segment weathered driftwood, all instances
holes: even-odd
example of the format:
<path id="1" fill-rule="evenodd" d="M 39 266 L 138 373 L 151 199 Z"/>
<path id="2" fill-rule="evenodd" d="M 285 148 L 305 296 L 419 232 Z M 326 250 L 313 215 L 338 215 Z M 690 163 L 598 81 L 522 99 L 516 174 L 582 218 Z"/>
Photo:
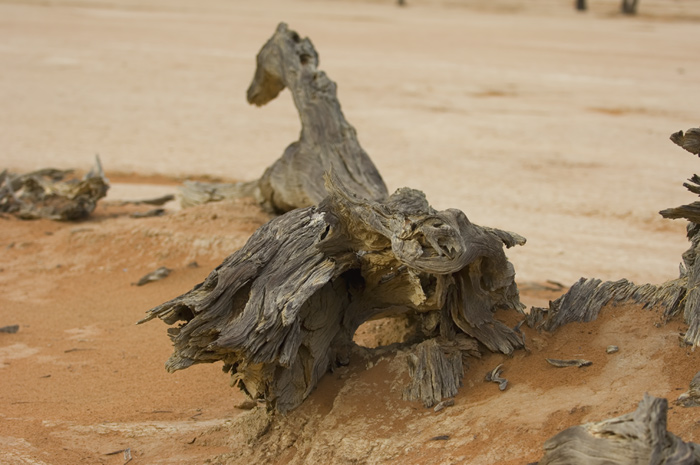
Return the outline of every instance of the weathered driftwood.
<path id="1" fill-rule="evenodd" d="M 595 320 L 604 306 L 611 304 L 616 304 L 630 301 L 643 304 L 647 308 L 658 306 L 665 307 L 665 318 L 670 318 L 677 313 L 685 295 L 685 279 L 681 278 L 659 285 L 646 284 L 642 285 L 637 285 L 625 279 L 605 282 L 594 278 L 582 278 L 563 295 L 550 303 L 548 308 L 533 307 L 527 317 L 527 323 L 531 327 L 552 332 L 564 325 L 573 322 L 587 322 Z"/>
<path id="2" fill-rule="evenodd" d="M 669 319 L 682 312 L 685 322 L 690 326 L 683 338 L 687 344 L 700 347 L 700 258 L 700 202 L 695 202 L 689 205 L 664 210 L 659 213 L 664 217 L 672 219 L 683 218 L 690 220 L 687 229 L 687 234 L 692 246 L 683 254 L 679 278 L 657 285 L 647 284 L 637 285 L 624 279 L 613 282 L 603 282 L 597 279 L 581 279 L 564 295 L 549 304 L 549 308 L 533 308 L 527 318 L 528 325 L 551 332 L 568 323 L 576 321 L 586 322 L 594 320 L 605 305 L 631 301 L 643 304 L 646 307 L 663 306 L 665 319 Z M 681 131 L 670 136 L 673 142 L 694 154 L 700 154 L 700 129 L 689 129 L 685 134 Z M 691 192 L 700 195 L 700 177 L 694 174 L 684 186 Z"/>
<path id="3" fill-rule="evenodd" d="M 0 333 L 4 333 L 13 334 L 18 332 L 19 330 L 19 325 L 10 325 L 6 326 L 0 327 Z"/>
<path id="4" fill-rule="evenodd" d="M 142 212 L 134 212 L 129 215 L 130 217 L 135 218 L 147 218 L 161 216 L 165 214 L 166 210 L 163 208 L 157 208 Z"/>
<path id="5" fill-rule="evenodd" d="M 502 248 L 524 243 L 524 239 L 516 234 L 475 225 L 459 210 L 434 211 L 419 190 L 400 189 L 382 203 L 359 198 L 338 179 L 327 179 L 327 197 L 319 205 L 291 211 L 260 227 L 242 249 L 230 256 L 201 283 L 187 293 L 150 310 L 142 322 L 158 317 L 169 324 L 184 323 L 168 331 L 175 348 L 165 367 L 172 372 L 198 363 L 222 361 L 233 382 L 255 399 L 263 399 L 282 412 L 298 406 L 311 392 L 322 375 L 337 365 L 348 363 L 353 336 L 360 323 L 386 314 L 415 313 L 423 339 L 431 339 L 417 346 L 412 364 L 413 380 L 409 390 L 429 405 L 455 393 L 462 376 L 462 357 L 474 349 L 476 340 L 491 350 L 508 354 L 523 344 L 519 335 L 492 316 L 496 308 L 522 309 L 514 279 L 514 271 Z"/>
<path id="6" fill-rule="evenodd" d="M 508 380 L 500 376 L 503 368 L 503 364 L 499 364 L 492 370 L 488 372 L 485 376 L 484 380 L 487 382 L 493 382 L 499 384 L 499 390 L 503 391 L 507 388 Z"/>
<path id="7" fill-rule="evenodd" d="M 408 355 L 408 370 L 410 381 L 403 393 L 403 398 L 409 400 L 421 400 L 427 408 L 440 403 L 441 399 L 455 396 L 462 385 L 462 380 L 464 376 L 464 363 L 469 355 L 480 357 L 477 340 L 462 334 L 456 334 L 453 338 L 437 337 L 428 339 L 412 347 Z M 450 325 L 446 321 L 445 325 Z"/>
<path id="8" fill-rule="evenodd" d="M 97 205 L 97 201 L 105 196 L 109 187 L 108 182 L 104 175 L 99 158 L 97 158 L 95 167 L 81 180 L 69 177 L 71 170 L 44 169 L 21 175 L 13 175 L 4 170 L 0 175 L 0 212 L 9 213 L 23 219 L 32 219 L 45 218 L 55 220 L 75 220 L 82 219 L 90 215 Z"/>
<path id="9" fill-rule="evenodd" d="M 379 201 L 386 199 L 388 192 L 380 174 L 369 157 L 359 144 L 355 130 L 344 118 L 336 92 L 336 84 L 318 69 L 319 56 L 309 38 L 302 38 L 283 23 L 279 23 L 275 33 L 257 54 L 257 70 L 246 94 L 249 103 L 261 106 L 275 98 L 285 87 L 289 89 L 299 113 L 302 128 L 299 140 L 288 146 L 281 158 L 265 171 L 259 183 L 262 200 L 276 211 L 284 212 L 296 208 L 318 204 L 326 195 L 322 179 L 325 173 L 333 172 L 350 191 L 363 198 Z"/>
<path id="10" fill-rule="evenodd" d="M 613 354 L 618 352 L 619 351 L 619 347 L 615 345 L 609 345 L 608 347 L 607 345 L 606 352 L 608 354 Z"/>
<path id="11" fill-rule="evenodd" d="M 544 443 L 545 454 L 538 465 L 598 465 L 617 464 L 640 465 L 700 465 L 700 445 L 684 441 L 667 430 L 667 416 L 668 404 L 666 399 L 658 398 L 645 394 L 636 411 L 622 416 L 597 423 L 591 423 L 566 429 Z"/>
<path id="12" fill-rule="evenodd" d="M 119 205 L 146 205 L 161 206 L 171 201 L 175 200 L 175 195 L 171 194 L 167 194 L 159 197 L 147 199 L 133 200 L 126 200 L 119 202 Z"/>
<path id="13" fill-rule="evenodd" d="M 289 145 L 279 159 L 267 169 L 258 181 L 233 184 L 190 183 L 181 190 L 182 204 L 185 206 L 222 199 L 254 195 L 266 209 L 279 213 L 320 203 L 326 195 L 323 180 L 324 173 L 333 172 L 350 191 L 363 198 L 378 201 L 387 199 L 388 191 L 376 167 L 359 143 L 355 129 L 345 120 L 336 92 L 336 84 L 322 71 L 318 70 L 319 56 L 310 39 L 301 37 L 281 22 L 275 32 L 258 53 L 256 71 L 247 92 L 248 102 L 260 107 L 275 98 L 283 89 L 288 88 L 298 111 L 302 126 L 299 140 Z"/>
<path id="14" fill-rule="evenodd" d="M 142 277 L 135 283 L 132 285 L 141 286 L 146 284 L 164 279 L 170 275 L 173 270 L 169 268 L 165 267 L 160 267 L 155 270 L 146 274 Z"/>

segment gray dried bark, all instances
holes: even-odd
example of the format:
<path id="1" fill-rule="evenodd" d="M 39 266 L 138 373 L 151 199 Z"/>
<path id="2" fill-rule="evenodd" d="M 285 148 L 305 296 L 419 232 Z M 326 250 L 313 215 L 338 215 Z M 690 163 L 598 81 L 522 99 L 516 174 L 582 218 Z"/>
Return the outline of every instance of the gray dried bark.
<path id="1" fill-rule="evenodd" d="M 603 282 L 597 279 L 581 279 L 571 287 L 569 291 L 554 301 L 550 302 L 549 308 L 533 308 L 527 318 L 528 325 L 551 332 L 568 323 L 577 321 L 586 322 L 594 320 L 605 305 L 632 301 L 643 304 L 645 308 L 660 306 L 664 308 L 664 318 L 668 320 L 682 313 L 685 321 L 689 327 L 683 337 L 686 344 L 700 347 L 700 258 L 700 202 L 664 210 L 659 213 L 664 217 L 671 219 L 688 219 L 687 236 L 691 243 L 690 247 L 682 256 L 679 277 L 659 285 L 646 284 L 638 285 L 626 280 Z M 700 156 L 700 129 L 694 128 L 684 132 L 680 131 L 670 136 L 673 142 L 692 153 Z M 684 186 L 692 193 L 700 195 L 700 177 L 695 173 Z"/>
<path id="2" fill-rule="evenodd" d="M 616 464 L 643 465 L 700 465 L 700 445 L 684 441 L 667 430 L 667 418 L 668 404 L 666 399 L 658 398 L 645 394 L 636 411 L 616 418 L 569 428 L 550 439 L 544 445 L 545 453 L 538 465 L 593 465 Z"/>
<path id="3" fill-rule="evenodd" d="M 348 189 L 363 198 L 378 201 L 388 198 L 388 192 L 380 173 L 360 144 L 355 130 L 344 117 L 337 95 L 337 85 L 318 69 L 319 56 L 310 39 L 301 37 L 284 23 L 280 23 L 274 34 L 265 44 L 257 55 L 257 67 L 252 82 L 247 91 L 248 102 L 261 107 L 278 96 L 286 87 L 291 93 L 301 121 L 300 139 L 288 146 L 281 157 L 271 165 L 257 181 L 233 184 L 189 183 L 181 192 L 183 207 L 225 198 L 253 196 L 268 210 L 279 213 L 320 203 L 326 195 L 322 178 L 326 172 L 333 172 Z"/>
<path id="4" fill-rule="evenodd" d="M 322 376 L 333 367 L 348 363 L 354 332 L 364 322 L 388 313 L 415 313 L 423 343 L 414 348 L 413 379 L 407 395 L 430 405 L 455 394 L 463 373 L 462 359 L 479 343 L 493 351 L 509 354 L 523 345 L 520 335 L 493 317 L 496 308 L 522 310 L 513 269 L 502 249 L 525 242 L 518 234 L 473 225 L 460 210 L 434 211 L 421 192 L 402 188 L 382 202 L 362 199 L 337 178 L 327 178 L 327 196 L 319 205 L 290 211 L 258 229 L 243 248 L 230 256 L 193 290 L 150 310 L 142 322 L 158 317 L 169 324 L 183 323 L 168 330 L 175 349 L 165 367 L 171 372 L 199 363 L 223 361 L 224 370 L 231 373 L 231 381 L 255 399 L 264 399 L 270 407 L 284 412 L 298 406 L 308 396 Z"/>
<path id="5" fill-rule="evenodd" d="M 85 218 L 93 212 L 99 199 L 105 196 L 109 187 L 108 182 L 104 175 L 99 158 L 97 157 L 95 167 L 80 180 L 70 177 L 72 170 L 44 169 L 21 175 L 12 175 L 5 170 L 0 175 L 0 212 L 12 214 L 22 219 L 34 219 L 43 218 L 55 220 L 77 220 Z"/>

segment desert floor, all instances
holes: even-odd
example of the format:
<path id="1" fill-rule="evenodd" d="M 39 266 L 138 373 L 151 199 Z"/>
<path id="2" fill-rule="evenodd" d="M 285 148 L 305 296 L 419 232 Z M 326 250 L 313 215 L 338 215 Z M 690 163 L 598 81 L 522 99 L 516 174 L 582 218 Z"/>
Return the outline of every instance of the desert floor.
<path id="1" fill-rule="evenodd" d="M 288 92 L 261 109 L 247 105 L 244 94 L 254 71 L 256 53 L 281 21 L 311 39 L 321 55 L 321 67 L 338 85 L 343 111 L 392 190 L 406 185 L 424 191 L 435 208 L 461 208 L 474 223 L 514 231 L 528 238 L 526 246 L 509 251 L 525 305 L 544 305 L 553 298 L 582 276 L 656 283 L 676 277 L 686 242 L 684 221 L 662 220 L 657 211 L 695 200 L 681 184 L 698 169 L 697 160 L 668 141 L 670 133 L 697 126 L 700 103 L 700 5 L 688 0 L 642 0 L 638 17 L 619 16 L 617 0 L 591 0 L 588 13 L 575 13 L 570 2 L 493 0 L 411 1 L 403 9 L 388 1 L 65 0 L 0 0 L 0 166 L 21 173 L 45 167 L 89 169 L 98 153 L 113 187 L 90 219 L 74 224 L 0 217 L 0 326 L 20 324 L 19 333 L 0 335 L 0 464 L 124 464 L 128 448 L 134 463 L 415 463 L 525 464 L 541 458 L 543 441 L 566 427 L 632 412 L 645 391 L 674 401 L 700 367 L 699 354 L 677 344 L 683 321 L 660 322 L 660 309 L 609 308 L 596 323 L 567 326 L 553 336 L 527 330 L 532 349 L 509 358 L 492 354 L 472 363 L 454 407 L 435 413 L 394 393 L 391 357 L 361 360 L 327 377 L 301 408 L 267 427 L 254 410 L 237 409 L 243 399 L 216 365 L 196 366 L 169 376 L 162 366 L 172 350 L 162 322 L 134 326 L 149 308 L 189 290 L 270 218 L 251 201 L 243 200 L 181 210 L 171 203 L 166 217 L 135 219 L 128 214 L 143 207 L 121 205 L 120 201 L 174 193 L 184 178 L 244 180 L 257 178 L 299 134 L 299 120 Z M 698 412 L 674 406 L 669 413 L 669 429 L 686 440 L 700 442 Z M 482 381 L 484 373 L 502 362 L 511 386 L 505 391 Z M 589 358 L 595 364 L 581 369 L 555 369 L 544 358 Z M 132 284 L 160 265 L 175 269 L 167 279 L 139 287 Z M 241 424 L 257 425 L 264 435 L 238 433 Z M 621 346 L 618 354 L 604 354 L 608 343 Z"/>

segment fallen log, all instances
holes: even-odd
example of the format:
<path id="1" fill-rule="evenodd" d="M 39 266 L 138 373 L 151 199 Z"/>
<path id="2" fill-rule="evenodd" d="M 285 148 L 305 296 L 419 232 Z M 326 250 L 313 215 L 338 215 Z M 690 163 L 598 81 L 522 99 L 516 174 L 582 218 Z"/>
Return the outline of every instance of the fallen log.
<path id="1" fill-rule="evenodd" d="M 545 453 L 538 465 L 594 465 L 615 464 L 644 465 L 700 465 L 700 445 L 684 441 L 667 430 L 667 419 L 668 403 L 666 399 L 658 398 L 645 394 L 636 411 L 616 418 L 569 428 L 551 438 L 544 445 Z"/>
<path id="2" fill-rule="evenodd" d="M 422 400 L 428 407 L 453 394 L 462 377 L 462 358 L 474 350 L 476 341 L 490 350 L 508 354 L 523 345 L 521 336 L 493 317 L 498 307 L 522 311 L 512 265 L 507 259 L 503 248 L 524 244 L 525 239 L 515 233 L 476 226 L 459 210 L 434 211 L 421 192 L 404 187 L 382 202 L 359 198 L 337 178 L 326 178 L 327 197 L 318 205 L 290 211 L 258 229 L 243 248 L 225 259 L 204 281 L 189 292 L 150 310 L 141 323 L 157 317 L 168 324 L 183 323 L 168 330 L 175 349 L 165 367 L 172 372 L 195 364 L 222 361 L 233 382 L 252 398 L 266 401 L 270 407 L 284 412 L 298 406 L 313 390 L 321 376 L 334 367 L 348 363 L 354 333 L 362 322 L 388 314 L 414 314 L 420 341 L 437 340 L 417 346 L 412 368 L 413 381 L 406 394 Z"/>
<path id="3" fill-rule="evenodd" d="M 72 170 L 43 169 L 21 175 L 13 175 L 4 170 L 0 175 L 0 212 L 12 214 L 22 219 L 34 219 L 43 218 L 55 220 L 78 220 L 87 217 L 94 211 L 98 200 L 105 196 L 109 187 L 108 182 L 104 175 L 99 158 L 96 158 L 95 167 L 86 174 L 82 180 L 71 177 Z"/>
<path id="4" fill-rule="evenodd" d="M 333 172 L 348 190 L 363 198 L 378 201 L 388 198 L 388 192 L 380 173 L 359 143 L 355 129 L 345 120 L 337 95 L 337 85 L 318 69 L 319 56 L 310 39 L 301 37 L 284 23 L 280 23 L 274 34 L 264 45 L 257 56 L 257 67 L 252 82 L 247 91 L 247 101 L 259 107 L 276 98 L 286 87 L 291 93 L 301 121 L 300 139 L 287 147 L 282 156 L 267 169 L 259 180 L 234 184 L 190 183 L 181 190 L 182 205 L 187 206 L 223 199 L 254 195 L 265 209 L 282 214 L 293 209 L 319 204 L 326 195 L 323 180 L 324 173 Z"/>

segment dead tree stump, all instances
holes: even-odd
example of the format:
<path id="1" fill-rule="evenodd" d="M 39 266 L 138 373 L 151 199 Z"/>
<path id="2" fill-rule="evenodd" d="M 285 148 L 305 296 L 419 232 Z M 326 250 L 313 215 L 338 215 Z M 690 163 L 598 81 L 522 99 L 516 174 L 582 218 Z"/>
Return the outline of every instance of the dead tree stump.
<path id="1" fill-rule="evenodd" d="M 150 310 L 142 322 L 158 317 L 169 324 L 182 323 L 168 331 L 175 348 L 165 367 L 171 372 L 199 363 L 222 361 L 233 382 L 255 399 L 264 399 L 271 407 L 283 412 L 299 406 L 329 369 L 348 362 L 354 333 L 361 323 L 384 314 L 414 313 L 421 322 L 422 340 L 439 337 L 436 344 L 420 346 L 414 365 L 415 392 L 429 406 L 448 393 L 452 396 L 462 377 L 461 354 L 475 350 L 471 337 L 491 350 L 508 354 L 523 345 L 521 336 L 493 317 L 496 308 L 522 309 L 512 267 L 502 248 L 523 244 L 526 240 L 516 234 L 475 225 L 459 210 L 434 211 L 421 192 L 402 188 L 382 202 L 361 198 L 337 178 L 326 180 L 327 196 L 319 205 L 290 211 L 259 228 L 242 249 L 230 256 L 201 283 L 187 293 Z"/>

